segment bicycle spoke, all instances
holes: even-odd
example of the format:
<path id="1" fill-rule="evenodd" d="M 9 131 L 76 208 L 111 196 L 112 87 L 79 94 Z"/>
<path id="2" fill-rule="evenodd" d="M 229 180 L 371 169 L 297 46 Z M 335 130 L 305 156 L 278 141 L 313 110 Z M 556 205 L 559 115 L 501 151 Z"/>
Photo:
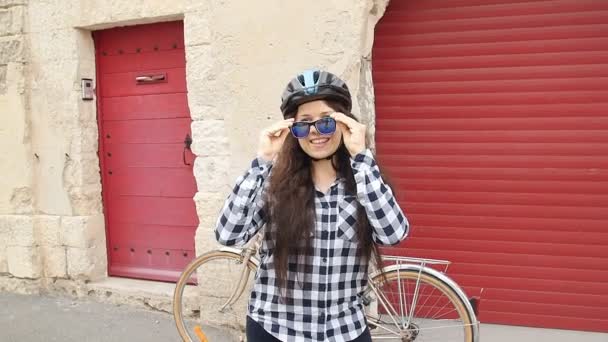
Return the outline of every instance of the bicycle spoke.
<path id="1" fill-rule="evenodd" d="M 399 332 L 397 331 L 392 330 L 382 325 L 377 323 L 372 320 L 368 320 L 368 324 L 369 323 L 373 325 L 378 328 L 382 329 L 396 336 L 399 336 Z"/>
<path id="2" fill-rule="evenodd" d="M 394 318 L 393 314 L 397 314 L 396 310 L 393 307 L 390 301 L 388 301 L 381 290 L 374 288 L 372 288 L 373 290 L 376 294 L 378 298 L 382 298 L 379 300 L 385 309 L 389 314 L 394 324 L 398 327 L 400 326 L 398 322 Z"/>
<path id="3" fill-rule="evenodd" d="M 381 283 L 381 290 L 378 295 L 379 306 L 385 310 L 379 314 L 379 320 L 369 323 L 376 328 L 372 332 L 373 340 L 431 342 L 472 342 L 471 326 L 466 307 L 448 286 L 435 278 L 422 273 L 418 270 L 395 270 L 392 277 L 387 278 L 387 283 Z M 393 325 L 396 320 L 400 322 L 398 326 Z M 397 313 L 400 317 L 394 317 Z"/>

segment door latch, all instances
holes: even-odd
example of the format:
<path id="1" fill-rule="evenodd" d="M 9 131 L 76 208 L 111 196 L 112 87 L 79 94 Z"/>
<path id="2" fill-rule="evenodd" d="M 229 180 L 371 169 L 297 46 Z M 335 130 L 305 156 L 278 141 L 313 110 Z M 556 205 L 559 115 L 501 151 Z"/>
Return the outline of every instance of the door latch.
<path id="1" fill-rule="evenodd" d="M 183 161 L 184 165 L 191 165 L 191 164 L 186 162 L 186 150 L 190 150 L 191 152 L 192 139 L 190 135 L 191 134 L 186 134 L 184 141 L 183 157 Z"/>

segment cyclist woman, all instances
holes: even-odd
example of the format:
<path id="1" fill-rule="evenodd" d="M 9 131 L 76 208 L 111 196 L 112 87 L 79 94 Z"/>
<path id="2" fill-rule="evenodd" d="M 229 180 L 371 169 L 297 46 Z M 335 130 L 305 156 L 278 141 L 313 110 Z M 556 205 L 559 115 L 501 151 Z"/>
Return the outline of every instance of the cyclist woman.
<path id="1" fill-rule="evenodd" d="M 240 178 L 226 201 L 218 220 L 215 232 L 218 241 L 227 246 L 244 244 L 265 225 L 264 238 L 260 251 L 261 262 L 249 302 L 246 332 L 248 341 L 371 341 L 359 295 L 366 288 L 368 267 L 371 260 L 380 263 L 377 245 L 395 245 L 406 237 L 409 225 L 390 188 L 383 180 L 373 155 L 366 145 L 366 127 L 358 122 L 351 113 L 352 101 L 347 85 L 336 76 L 326 71 L 310 70 L 302 73 L 289 82 L 282 96 L 281 110 L 285 118 L 261 132 L 257 156 L 248 171 Z"/>

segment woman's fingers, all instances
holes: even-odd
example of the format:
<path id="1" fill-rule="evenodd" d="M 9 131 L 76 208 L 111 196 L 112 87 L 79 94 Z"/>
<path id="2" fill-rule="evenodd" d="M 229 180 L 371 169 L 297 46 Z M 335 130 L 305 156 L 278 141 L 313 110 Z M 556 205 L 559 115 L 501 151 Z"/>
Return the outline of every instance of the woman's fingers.
<path id="1" fill-rule="evenodd" d="M 273 160 L 281 147 L 289 131 L 289 127 L 293 124 L 294 120 L 292 119 L 287 119 L 276 122 L 272 125 L 262 130 L 260 135 L 260 139 L 258 147 L 258 156 L 266 160 Z"/>
<path id="2" fill-rule="evenodd" d="M 338 125 L 341 129 L 343 135 L 347 138 L 349 138 L 352 134 L 352 133 L 348 126 L 344 123 L 337 120 L 336 120 L 338 123 Z"/>
<path id="3" fill-rule="evenodd" d="M 264 130 L 265 134 L 269 136 L 274 136 L 276 137 L 281 136 L 282 133 L 286 131 L 290 128 L 294 121 L 294 119 L 288 119 L 277 122 L 268 128 Z"/>
<path id="4" fill-rule="evenodd" d="M 344 142 L 351 155 L 353 156 L 359 153 L 364 150 L 366 145 L 365 138 L 366 126 L 349 117 L 342 113 L 333 113 L 331 116 L 337 121 L 341 128 L 344 138 Z"/>
<path id="5" fill-rule="evenodd" d="M 338 122 L 342 123 L 351 130 L 359 128 L 361 124 L 359 123 L 355 120 L 342 113 L 338 112 L 336 112 L 329 115 L 333 118 Z"/>

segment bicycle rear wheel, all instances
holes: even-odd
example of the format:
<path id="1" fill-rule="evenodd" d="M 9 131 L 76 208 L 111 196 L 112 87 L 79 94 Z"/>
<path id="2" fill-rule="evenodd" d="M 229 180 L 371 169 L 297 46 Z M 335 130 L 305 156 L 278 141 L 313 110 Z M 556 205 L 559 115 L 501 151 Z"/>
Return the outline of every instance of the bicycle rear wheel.
<path id="1" fill-rule="evenodd" d="M 371 329 L 374 341 L 401 341 L 474 342 L 476 337 L 476 319 L 473 313 L 453 288 L 445 282 L 432 274 L 414 269 L 397 269 L 385 273 L 386 281 L 382 278 L 382 274 L 375 276 L 372 281 L 376 290 L 369 293 L 371 302 L 366 309 L 368 324 Z"/>
<path id="2" fill-rule="evenodd" d="M 226 251 L 212 251 L 196 258 L 184 269 L 175 287 L 173 302 L 173 314 L 177 329 L 184 342 L 200 341 L 195 332 L 195 325 L 200 324 L 217 328 L 228 328 L 243 332 L 245 328 L 247 304 L 256 269 L 255 263 L 249 261 L 247 265 L 243 265 L 243 256 L 238 253 Z M 196 279 L 197 285 L 188 285 L 193 283 Z"/>

